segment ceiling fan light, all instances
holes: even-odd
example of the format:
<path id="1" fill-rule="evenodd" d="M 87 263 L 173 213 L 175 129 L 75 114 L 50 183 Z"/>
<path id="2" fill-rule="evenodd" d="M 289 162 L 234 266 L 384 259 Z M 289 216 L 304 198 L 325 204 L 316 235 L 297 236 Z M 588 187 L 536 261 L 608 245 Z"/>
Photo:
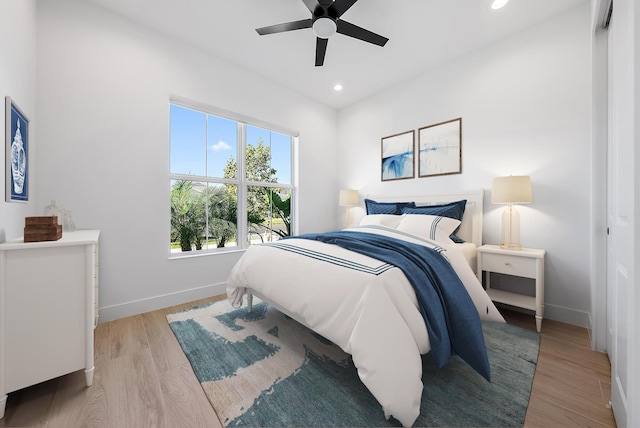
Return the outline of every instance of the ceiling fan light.
<path id="1" fill-rule="evenodd" d="M 315 35 L 319 38 L 323 39 L 327 39 L 331 36 L 336 33 L 337 29 L 337 24 L 333 19 L 326 17 L 322 17 L 315 20 L 312 26 L 312 29 Z"/>

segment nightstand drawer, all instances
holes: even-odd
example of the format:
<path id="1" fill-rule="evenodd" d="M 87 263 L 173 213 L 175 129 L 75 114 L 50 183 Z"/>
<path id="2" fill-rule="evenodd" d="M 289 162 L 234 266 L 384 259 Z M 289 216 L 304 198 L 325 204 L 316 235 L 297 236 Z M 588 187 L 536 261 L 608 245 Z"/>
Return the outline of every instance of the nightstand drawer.
<path id="1" fill-rule="evenodd" d="M 498 254 L 484 253 L 482 256 L 482 269 L 486 271 L 523 277 L 536 278 L 536 259 L 532 258 Z"/>

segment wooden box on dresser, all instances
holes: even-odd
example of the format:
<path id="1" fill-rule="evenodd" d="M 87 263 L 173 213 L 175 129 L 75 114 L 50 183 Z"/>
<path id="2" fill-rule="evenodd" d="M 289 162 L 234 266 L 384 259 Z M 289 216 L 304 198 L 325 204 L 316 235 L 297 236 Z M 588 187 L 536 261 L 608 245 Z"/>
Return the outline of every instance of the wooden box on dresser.
<path id="1" fill-rule="evenodd" d="M 94 328 L 97 323 L 98 285 L 98 251 L 100 230 L 80 230 L 72 232 L 64 232 L 62 238 L 56 241 L 26 242 L 20 239 L 0 244 L 0 419 L 4 416 L 8 393 L 81 369 L 85 370 L 87 387 L 92 385 L 94 366 Z"/>

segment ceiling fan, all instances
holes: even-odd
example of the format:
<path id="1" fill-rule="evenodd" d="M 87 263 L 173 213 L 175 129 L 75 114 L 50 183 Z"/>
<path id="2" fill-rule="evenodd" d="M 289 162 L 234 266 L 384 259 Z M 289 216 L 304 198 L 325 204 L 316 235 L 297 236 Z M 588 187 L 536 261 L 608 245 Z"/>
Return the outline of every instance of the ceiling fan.
<path id="1" fill-rule="evenodd" d="M 350 23 L 339 18 L 359 0 L 302 0 L 313 16 L 307 19 L 258 28 L 256 30 L 260 35 L 264 35 L 309 28 L 313 28 L 312 29 L 317 38 L 316 45 L 316 57 L 315 66 L 323 66 L 329 37 L 335 34 L 336 32 L 351 37 L 380 46 L 384 46 L 389 39 Z"/>

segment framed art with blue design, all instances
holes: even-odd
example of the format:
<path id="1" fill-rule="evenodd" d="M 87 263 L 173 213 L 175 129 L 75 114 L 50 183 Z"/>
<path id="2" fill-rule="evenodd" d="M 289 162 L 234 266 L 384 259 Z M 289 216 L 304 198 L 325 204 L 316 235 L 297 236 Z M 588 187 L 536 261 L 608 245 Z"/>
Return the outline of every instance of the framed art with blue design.
<path id="1" fill-rule="evenodd" d="M 462 157 L 461 150 L 462 135 L 461 128 L 462 119 L 459 118 L 420 128 L 419 131 L 419 177 L 423 177 L 454 174 L 460 174 Z"/>
<path id="2" fill-rule="evenodd" d="M 29 119 L 20 109 L 10 97 L 6 95 L 5 99 L 6 119 L 5 129 L 6 161 L 6 201 L 27 203 L 29 200 L 29 157 L 30 153 L 29 142 Z"/>
<path id="3" fill-rule="evenodd" d="M 382 181 L 386 181 L 413 178 L 415 174 L 414 169 L 415 131 L 411 130 L 406 132 L 381 138 L 381 151 L 382 165 L 381 172 Z"/>

